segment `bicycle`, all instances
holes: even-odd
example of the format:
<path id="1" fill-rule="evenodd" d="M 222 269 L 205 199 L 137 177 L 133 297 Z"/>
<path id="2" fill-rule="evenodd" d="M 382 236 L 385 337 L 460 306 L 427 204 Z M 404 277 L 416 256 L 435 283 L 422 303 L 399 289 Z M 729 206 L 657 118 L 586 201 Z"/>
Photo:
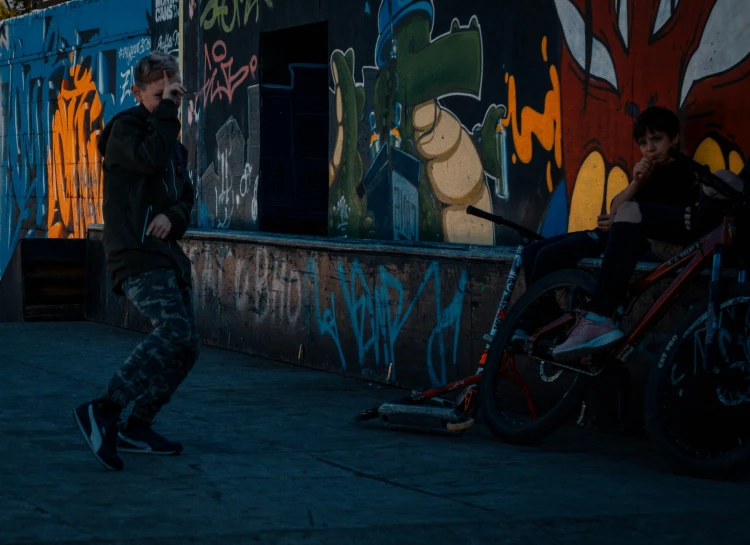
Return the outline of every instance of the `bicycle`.
<path id="1" fill-rule="evenodd" d="M 723 224 L 631 284 L 615 318 L 618 325 L 644 292 L 669 274 L 680 270 L 676 277 L 622 340 L 604 354 L 590 355 L 575 363 L 559 363 L 550 356 L 554 347 L 565 339 L 575 320 L 574 309 L 586 307 L 596 286 L 593 276 L 581 270 L 565 270 L 554 273 L 536 283 L 514 304 L 493 340 L 483 372 L 481 408 L 488 426 L 499 439 L 513 444 L 534 444 L 562 426 L 581 403 L 589 383 L 606 369 L 627 363 L 646 336 L 689 284 L 697 279 L 711 262 L 708 295 L 695 305 L 668 337 L 657 364 L 651 368 L 646 390 L 645 417 L 650 440 L 675 472 L 707 477 L 721 477 L 743 467 L 750 459 L 750 292 L 742 255 L 747 238 L 741 214 L 747 214 L 750 200 L 745 194 L 734 189 L 703 166 L 676 150 L 670 150 L 672 157 L 690 164 L 700 182 L 728 198 Z M 544 398 L 534 397 L 528 384 L 522 379 L 523 398 L 517 399 L 500 391 L 510 370 L 518 384 L 518 357 L 530 358 L 531 370 L 552 388 Z M 545 323 L 519 345 L 509 342 L 525 313 L 543 303 L 549 308 L 555 303 L 557 316 L 545 316 Z M 736 277 L 729 281 L 723 277 L 728 265 L 736 267 Z M 559 383 L 564 377 L 571 380 L 568 388 Z M 568 290 L 568 294 L 560 297 L 559 290 Z"/>
<path id="2" fill-rule="evenodd" d="M 466 213 L 515 230 L 522 237 L 514 257 L 490 332 L 482 337 L 486 342 L 475 374 L 429 390 L 413 390 L 410 396 L 360 412 L 355 417 L 356 422 L 379 418 L 382 424 L 388 427 L 439 431 L 454 435 L 460 435 L 472 426 L 478 409 L 479 384 L 492 341 L 505 318 L 516 284 L 518 272 L 522 265 L 521 256 L 523 249 L 533 241 L 542 240 L 544 237 L 524 227 L 497 215 L 469 206 Z M 452 401 L 441 396 L 458 392 L 456 400 Z"/>

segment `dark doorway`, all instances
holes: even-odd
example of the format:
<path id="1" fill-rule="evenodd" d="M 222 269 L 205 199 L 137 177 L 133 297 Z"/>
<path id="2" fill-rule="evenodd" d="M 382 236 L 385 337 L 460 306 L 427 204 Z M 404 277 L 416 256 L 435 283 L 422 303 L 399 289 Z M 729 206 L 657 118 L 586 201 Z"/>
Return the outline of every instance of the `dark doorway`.
<path id="1" fill-rule="evenodd" d="M 327 236 L 328 177 L 328 26 L 326 22 L 263 33 L 260 38 L 260 89 L 261 107 L 260 148 L 262 169 L 260 176 L 260 230 L 267 232 Z"/>

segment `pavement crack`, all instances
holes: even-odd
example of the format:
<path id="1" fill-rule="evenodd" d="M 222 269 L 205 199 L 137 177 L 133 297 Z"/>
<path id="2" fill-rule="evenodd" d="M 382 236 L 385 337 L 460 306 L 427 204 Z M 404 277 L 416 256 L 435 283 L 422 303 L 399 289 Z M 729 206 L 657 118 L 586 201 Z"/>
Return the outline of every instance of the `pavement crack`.
<path id="1" fill-rule="evenodd" d="M 392 480 L 363 472 L 313 455 L 309 453 L 304 454 L 317 461 L 325 464 L 348 472 L 359 477 L 365 478 L 413 492 L 454 502 L 459 503 L 465 506 L 492 513 L 496 510 L 441 494 L 402 484 Z"/>
<path id="2" fill-rule="evenodd" d="M 209 486 L 212 490 L 210 494 L 211 496 L 218 504 L 222 504 L 223 498 L 221 490 L 219 486 L 206 472 L 199 463 L 189 463 L 188 466 L 192 469 L 198 474 L 204 477 L 205 481 Z"/>
<path id="3" fill-rule="evenodd" d="M 52 512 L 40 505 L 5 486 L 0 485 L 0 487 L 9 494 L 15 497 L 33 507 L 37 511 L 52 518 L 61 524 L 89 537 L 99 539 L 99 537 L 77 526 L 58 515 Z"/>

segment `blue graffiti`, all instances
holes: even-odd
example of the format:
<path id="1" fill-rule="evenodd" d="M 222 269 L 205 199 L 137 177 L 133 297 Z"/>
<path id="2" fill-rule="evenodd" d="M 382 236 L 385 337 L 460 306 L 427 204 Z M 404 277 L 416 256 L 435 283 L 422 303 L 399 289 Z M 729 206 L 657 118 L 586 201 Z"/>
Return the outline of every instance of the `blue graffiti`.
<path id="1" fill-rule="evenodd" d="M 3 168 L 0 174 L 0 279 L 21 237 L 82 236 L 87 225 L 72 225 L 64 220 L 73 217 L 95 217 L 100 207 L 97 190 L 98 180 L 91 180 L 90 172 L 97 172 L 99 157 L 92 157 L 78 145 L 75 157 L 55 155 L 54 119 L 60 94 L 73 88 L 84 79 L 96 86 L 93 93 L 69 100 L 73 105 L 61 118 L 70 127 L 64 137 L 72 139 L 85 124 L 93 134 L 118 111 L 135 105 L 127 83 L 132 80 L 132 68 L 136 60 L 129 53 L 143 49 L 141 45 L 149 34 L 148 15 L 151 10 L 151 0 L 133 0 L 123 12 L 118 0 L 101 0 L 93 2 L 63 4 L 0 23 L 0 151 Z M 60 226 L 60 233 L 48 234 L 48 226 L 54 222 Z M 51 165 L 59 174 L 52 181 L 48 171 Z M 74 179 L 73 188 L 62 184 L 63 179 Z M 69 117 L 74 108 L 77 114 L 73 121 Z M 70 206 L 78 207 L 77 213 L 71 213 Z M 70 197 L 80 201 L 71 206 Z M 90 108 L 97 94 L 96 108 Z"/>
<path id="2" fill-rule="evenodd" d="M 337 267 L 338 282 L 347 313 L 348 323 L 355 341 L 358 365 L 365 372 L 366 358 L 370 355 L 376 367 L 393 364 L 393 379 L 396 379 L 397 367 L 396 344 L 402 331 L 418 303 L 427 303 L 423 295 L 431 284 L 434 299 L 435 323 L 426 339 L 426 354 L 425 361 L 429 378 L 433 386 L 446 382 L 448 373 L 448 362 L 455 366 L 457 361 L 461 315 L 468 282 L 468 272 L 464 269 L 460 274 L 456 292 L 448 305 L 443 307 L 439 265 L 436 260 L 431 263 L 409 303 L 405 305 L 405 290 L 402 282 L 381 265 L 373 281 L 369 281 L 358 260 L 354 260 L 347 275 L 345 264 L 339 260 Z M 312 290 L 312 309 L 319 333 L 331 337 L 338 351 L 343 370 L 347 370 L 347 363 L 339 333 L 339 325 L 336 318 L 334 293 L 330 293 L 330 298 L 325 307 L 321 307 L 317 263 L 311 258 L 306 269 L 311 278 Z M 444 332 L 452 328 L 452 346 L 447 345 Z"/>
<path id="3" fill-rule="evenodd" d="M 319 282 L 319 276 L 317 264 L 312 257 L 308 262 L 306 269 L 306 273 L 312 280 L 313 285 L 311 290 L 313 295 L 313 306 L 315 310 L 315 319 L 320 335 L 329 335 L 333 340 L 338 350 L 343 370 L 346 370 L 346 361 L 339 337 L 338 329 L 335 312 L 335 301 L 333 292 L 330 296 L 330 302 L 325 308 L 322 314 L 321 313 Z"/>

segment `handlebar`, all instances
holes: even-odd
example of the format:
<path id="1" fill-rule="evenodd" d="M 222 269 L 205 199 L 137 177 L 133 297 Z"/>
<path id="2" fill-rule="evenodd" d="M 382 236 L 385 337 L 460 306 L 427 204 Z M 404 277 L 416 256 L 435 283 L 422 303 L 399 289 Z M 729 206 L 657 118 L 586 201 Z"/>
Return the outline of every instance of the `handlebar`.
<path id="1" fill-rule="evenodd" d="M 720 178 L 711 172 L 709 167 L 694 160 L 687 155 L 675 148 L 670 148 L 668 153 L 672 157 L 689 165 L 699 177 L 704 184 L 714 189 L 719 193 L 732 200 L 746 206 L 750 205 L 750 198 L 742 192 L 733 188 Z"/>
<path id="2" fill-rule="evenodd" d="M 466 213 L 484 219 L 488 220 L 494 223 L 512 228 L 522 236 L 532 240 L 543 240 L 544 237 L 522 226 L 504 218 L 504 217 L 487 212 L 471 205 L 466 208 Z"/>

